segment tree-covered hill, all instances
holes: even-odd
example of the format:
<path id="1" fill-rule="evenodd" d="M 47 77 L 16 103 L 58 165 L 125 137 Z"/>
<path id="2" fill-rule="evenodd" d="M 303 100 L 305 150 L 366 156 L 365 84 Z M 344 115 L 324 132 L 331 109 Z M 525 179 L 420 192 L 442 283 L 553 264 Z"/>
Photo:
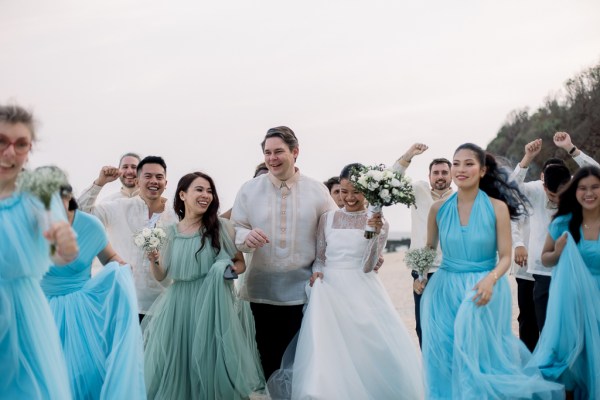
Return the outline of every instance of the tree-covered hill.
<path id="1" fill-rule="evenodd" d="M 564 159 L 573 172 L 577 167 L 565 151 L 555 146 L 552 141 L 553 134 L 558 131 L 567 131 L 571 136 L 573 143 L 593 158 L 600 161 L 600 63 L 584 71 L 566 82 L 562 91 L 546 100 L 546 104 L 532 114 L 526 109 L 512 111 L 495 138 L 489 144 L 487 150 L 493 153 L 507 158 L 514 165 L 523 157 L 525 144 L 537 138 L 542 138 L 543 142 L 542 151 L 536 158 L 530 169 L 529 178 L 538 179 L 542 163 L 548 158 L 553 157 Z"/>

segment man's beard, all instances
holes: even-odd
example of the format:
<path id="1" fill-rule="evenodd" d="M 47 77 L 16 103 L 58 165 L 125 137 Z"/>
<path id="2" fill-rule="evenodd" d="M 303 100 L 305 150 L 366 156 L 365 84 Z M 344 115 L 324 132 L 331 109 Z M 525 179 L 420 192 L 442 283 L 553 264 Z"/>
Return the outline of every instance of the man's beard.
<path id="1" fill-rule="evenodd" d="M 449 188 L 450 185 L 445 181 L 436 181 L 434 184 L 434 189 L 437 190 L 443 190 Z"/>

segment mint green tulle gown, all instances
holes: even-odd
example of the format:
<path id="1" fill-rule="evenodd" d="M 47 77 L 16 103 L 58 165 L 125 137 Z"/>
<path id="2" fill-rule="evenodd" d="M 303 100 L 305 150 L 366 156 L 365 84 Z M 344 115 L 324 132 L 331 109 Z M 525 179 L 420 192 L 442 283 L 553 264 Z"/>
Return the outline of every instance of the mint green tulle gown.
<path id="1" fill-rule="evenodd" d="M 145 375 L 148 399 L 223 399 L 232 400 L 249 398 L 250 393 L 264 389 L 264 379 L 256 346 L 254 322 L 248 303 L 238 299 L 232 281 L 223 279 L 224 270 L 237 250 L 228 234 L 227 222 L 221 221 L 221 251 L 217 255 L 208 238 L 200 251 L 200 234 L 185 235 L 178 232 L 176 224 L 166 228 L 168 240 L 161 257 L 162 263 L 173 283 L 155 302 L 143 322 L 145 349 Z"/>
<path id="2" fill-rule="evenodd" d="M 24 193 L 17 193 L 0 200 L 0 399 L 71 399 L 71 393 L 66 366 L 57 329 L 45 296 L 40 286 L 40 280 L 51 264 L 49 255 L 50 247 L 42 235 L 43 205 L 36 199 Z M 52 216 L 65 220 L 64 207 L 57 196 L 52 203 Z"/>

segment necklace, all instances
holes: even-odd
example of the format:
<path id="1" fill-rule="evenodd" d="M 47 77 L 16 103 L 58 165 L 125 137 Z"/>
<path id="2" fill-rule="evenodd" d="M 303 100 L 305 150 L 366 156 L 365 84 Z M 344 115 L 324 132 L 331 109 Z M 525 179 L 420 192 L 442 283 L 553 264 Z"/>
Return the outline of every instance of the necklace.
<path id="1" fill-rule="evenodd" d="M 586 229 L 591 229 L 598 228 L 598 224 L 590 225 L 586 224 L 588 223 L 583 223 L 583 228 Z"/>

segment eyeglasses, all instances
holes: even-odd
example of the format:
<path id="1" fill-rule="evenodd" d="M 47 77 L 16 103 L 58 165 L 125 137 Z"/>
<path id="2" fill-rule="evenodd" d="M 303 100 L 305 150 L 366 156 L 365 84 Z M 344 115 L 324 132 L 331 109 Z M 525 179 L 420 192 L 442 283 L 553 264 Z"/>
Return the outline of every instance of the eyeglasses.
<path id="1" fill-rule="evenodd" d="M 31 148 L 31 143 L 28 139 L 24 138 L 20 138 L 15 141 L 11 141 L 7 136 L 0 134 L 0 153 L 5 151 L 12 145 L 16 154 L 21 155 L 28 153 Z"/>

